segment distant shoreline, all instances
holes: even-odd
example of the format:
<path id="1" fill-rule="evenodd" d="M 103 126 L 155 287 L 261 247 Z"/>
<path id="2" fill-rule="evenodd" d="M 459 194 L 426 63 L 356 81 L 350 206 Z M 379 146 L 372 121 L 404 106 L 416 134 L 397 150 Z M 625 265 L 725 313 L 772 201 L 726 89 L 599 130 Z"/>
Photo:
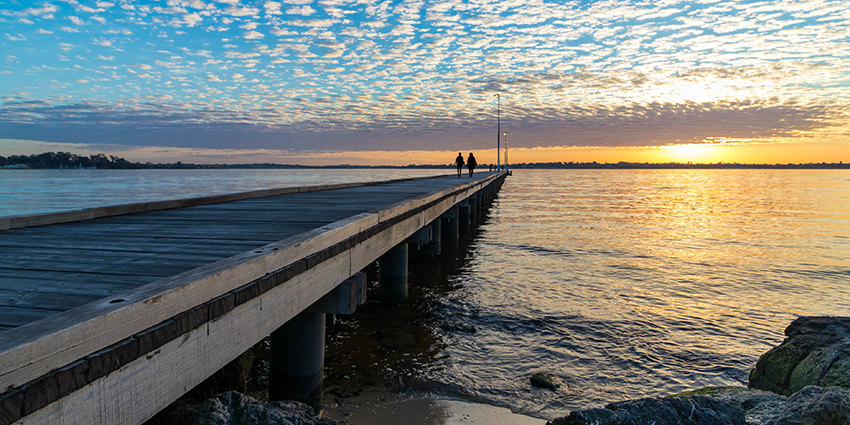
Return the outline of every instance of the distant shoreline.
<path id="1" fill-rule="evenodd" d="M 133 163 L 118 157 L 101 154 L 86 156 L 62 152 L 49 152 L 35 155 L 14 155 L 7 157 L 0 156 L 0 169 L 67 169 L 71 170 L 88 169 L 439 169 L 454 170 L 455 164 L 366 165 L 337 164 L 333 165 L 312 165 L 261 163 L 245 164 L 195 164 L 178 162 L 172 163 Z M 850 163 L 824 163 L 776 164 L 716 163 L 638 163 L 626 162 L 608 163 L 586 162 L 549 162 L 547 163 L 523 163 L 509 164 L 510 169 L 850 169 Z M 479 164 L 477 169 L 483 171 L 488 169 L 492 164 Z"/>

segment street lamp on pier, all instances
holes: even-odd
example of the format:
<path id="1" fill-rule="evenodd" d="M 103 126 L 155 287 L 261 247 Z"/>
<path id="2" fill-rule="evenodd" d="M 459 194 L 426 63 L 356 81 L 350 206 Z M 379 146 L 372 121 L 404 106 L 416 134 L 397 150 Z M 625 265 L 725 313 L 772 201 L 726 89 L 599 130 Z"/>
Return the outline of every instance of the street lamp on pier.
<path id="1" fill-rule="evenodd" d="M 494 96 L 497 100 L 497 169 L 495 170 L 500 171 L 501 166 L 500 163 L 500 133 L 501 135 L 500 126 L 500 94 L 496 93 Z"/>
<path id="2" fill-rule="evenodd" d="M 508 142 L 507 133 L 504 133 L 505 154 L 505 171 L 508 171 Z"/>

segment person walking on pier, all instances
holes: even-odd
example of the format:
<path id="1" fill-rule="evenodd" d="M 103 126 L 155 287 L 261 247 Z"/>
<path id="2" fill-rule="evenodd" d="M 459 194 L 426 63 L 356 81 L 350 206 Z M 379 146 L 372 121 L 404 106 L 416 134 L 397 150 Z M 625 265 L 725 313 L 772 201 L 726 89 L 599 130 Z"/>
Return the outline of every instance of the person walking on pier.
<path id="1" fill-rule="evenodd" d="M 462 168 L 464 164 L 464 160 L 461 152 L 459 152 L 457 157 L 455 161 L 455 163 L 457 166 L 457 177 L 461 177 Z"/>
<path id="2" fill-rule="evenodd" d="M 469 170 L 469 176 L 472 177 L 474 169 L 477 164 L 477 162 L 472 152 L 470 152 L 467 161 L 467 166 Z"/>

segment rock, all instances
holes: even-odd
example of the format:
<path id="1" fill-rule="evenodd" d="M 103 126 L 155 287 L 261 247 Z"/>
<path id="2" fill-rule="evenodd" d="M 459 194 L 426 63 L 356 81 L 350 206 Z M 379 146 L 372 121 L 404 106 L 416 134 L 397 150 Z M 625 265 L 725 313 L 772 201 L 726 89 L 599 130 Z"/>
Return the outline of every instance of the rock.
<path id="1" fill-rule="evenodd" d="M 571 412 L 569 416 L 556 419 L 547 423 L 547 425 L 623 425 L 644 424 L 667 425 L 745 425 L 745 412 L 741 407 L 729 402 L 706 396 L 697 395 L 684 397 L 650 398 L 609 404 L 603 409 L 590 409 Z"/>
<path id="2" fill-rule="evenodd" d="M 767 391 L 742 387 L 727 386 L 725 387 L 707 387 L 697 390 L 670 396 L 671 397 L 682 397 L 698 395 L 703 395 L 736 405 L 742 408 L 745 412 L 745 420 L 748 425 L 765 425 L 772 420 L 779 416 L 785 406 L 786 401 L 786 397 Z"/>
<path id="3" fill-rule="evenodd" d="M 829 425 L 850 424 L 850 390 L 840 387 L 830 387 L 826 388 L 813 386 L 809 386 L 789 397 L 781 414 L 765 425 Z"/>
<path id="4" fill-rule="evenodd" d="M 557 389 L 561 386 L 555 380 L 555 378 L 551 375 L 541 373 L 537 373 L 530 378 L 530 383 L 535 386 L 543 388 Z"/>
<path id="5" fill-rule="evenodd" d="M 194 420 L 194 425 L 351 425 L 347 422 L 331 420 L 326 418 L 317 418 L 313 409 L 305 404 L 293 401 L 281 401 L 265 403 L 236 392 L 226 392 L 205 402 L 193 412 Z"/>
<path id="6" fill-rule="evenodd" d="M 786 338 L 783 343 L 762 355 L 749 376 L 749 387 L 761 389 L 784 395 L 790 395 L 809 385 L 850 387 L 850 317 L 800 317 L 785 329 Z"/>

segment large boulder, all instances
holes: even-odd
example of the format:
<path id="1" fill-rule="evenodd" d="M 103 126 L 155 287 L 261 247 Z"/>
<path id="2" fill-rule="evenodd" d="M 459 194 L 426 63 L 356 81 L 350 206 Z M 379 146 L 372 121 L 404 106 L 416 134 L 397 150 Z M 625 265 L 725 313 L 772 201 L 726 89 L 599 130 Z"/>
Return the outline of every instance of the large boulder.
<path id="1" fill-rule="evenodd" d="M 667 425 L 745 425 L 745 413 L 742 408 L 732 403 L 709 397 L 698 395 L 693 396 L 660 398 L 651 398 L 607 404 L 604 409 L 589 409 L 570 412 L 569 416 L 560 418 L 547 422 L 547 425 L 625 425 L 644 424 Z"/>
<path id="2" fill-rule="evenodd" d="M 831 387 L 827 388 L 811 386 L 798 391 L 788 399 L 781 413 L 774 419 L 766 423 L 766 425 L 829 425 L 850 424 L 850 390 L 839 387 Z"/>
<path id="3" fill-rule="evenodd" d="M 326 418 L 317 418 L 313 409 L 308 405 L 293 401 L 280 401 L 265 403 L 237 392 L 227 392 L 206 401 L 194 411 L 194 425 L 351 425 L 347 422 L 331 420 Z"/>
<path id="4" fill-rule="evenodd" d="M 747 425 L 766 425 L 780 414 L 785 407 L 787 397 L 768 391 L 735 386 L 716 387 L 712 386 L 689 392 L 673 395 L 669 397 L 680 397 L 701 395 L 709 397 L 741 407 L 744 411 Z"/>
<path id="5" fill-rule="evenodd" d="M 788 396 L 808 386 L 814 385 L 823 387 L 836 386 L 850 388 L 850 317 L 800 317 L 785 329 L 786 338 L 783 343 L 762 355 L 749 376 L 749 387 L 761 389 Z"/>

